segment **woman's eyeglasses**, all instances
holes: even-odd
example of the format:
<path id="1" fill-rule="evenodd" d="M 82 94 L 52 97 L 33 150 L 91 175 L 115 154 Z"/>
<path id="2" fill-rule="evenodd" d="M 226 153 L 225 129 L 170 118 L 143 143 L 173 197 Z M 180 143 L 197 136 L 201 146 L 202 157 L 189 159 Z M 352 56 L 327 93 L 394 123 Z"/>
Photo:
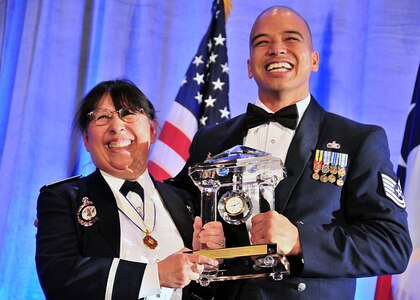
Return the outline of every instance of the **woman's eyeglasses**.
<path id="1" fill-rule="evenodd" d="M 131 111 L 125 108 L 121 108 L 116 111 L 112 111 L 108 109 L 99 108 L 92 111 L 87 114 L 89 121 L 93 122 L 95 125 L 100 126 L 106 125 L 110 123 L 113 117 L 113 113 L 117 113 L 119 118 L 124 122 L 129 123 L 135 122 L 139 119 L 140 115 L 145 113 L 143 109 L 141 109 L 138 111 Z"/>

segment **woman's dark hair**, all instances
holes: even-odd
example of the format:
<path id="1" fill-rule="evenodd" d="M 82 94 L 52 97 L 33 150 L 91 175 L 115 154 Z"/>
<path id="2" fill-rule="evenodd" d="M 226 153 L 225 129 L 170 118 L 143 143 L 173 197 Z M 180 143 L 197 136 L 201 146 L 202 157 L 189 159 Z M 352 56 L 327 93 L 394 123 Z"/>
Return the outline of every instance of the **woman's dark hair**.
<path id="1" fill-rule="evenodd" d="M 79 107 L 74 120 L 74 125 L 79 128 L 82 132 L 86 131 L 90 121 L 88 115 L 91 111 L 95 110 L 102 97 L 107 93 L 110 95 L 116 110 L 123 108 L 136 112 L 142 109 L 150 120 L 155 121 L 155 110 L 152 103 L 150 101 L 137 86 L 130 81 L 121 79 L 121 80 L 104 81 L 95 86 L 83 99 Z"/>

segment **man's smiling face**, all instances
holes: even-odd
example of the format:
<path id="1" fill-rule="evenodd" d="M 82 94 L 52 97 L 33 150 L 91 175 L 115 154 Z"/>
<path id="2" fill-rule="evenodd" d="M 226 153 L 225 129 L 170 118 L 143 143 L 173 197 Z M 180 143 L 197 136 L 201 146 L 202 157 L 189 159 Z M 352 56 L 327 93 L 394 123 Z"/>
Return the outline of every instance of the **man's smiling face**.
<path id="1" fill-rule="evenodd" d="M 254 77 L 258 85 L 259 89 L 260 99 L 266 96 L 274 97 L 280 93 L 289 92 L 293 95 L 296 100 L 302 99 L 308 95 L 309 91 L 309 82 L 310 72 L 318 70 L 318 53 L 312 50 L 311 34 L 307 25 L 303 19 L 292 11 L 277 8 L 266 12 L 257 19 L 252 29 L 250 39 L 250 57 L 248 61 L 248 70 L 250 78 Z"/>

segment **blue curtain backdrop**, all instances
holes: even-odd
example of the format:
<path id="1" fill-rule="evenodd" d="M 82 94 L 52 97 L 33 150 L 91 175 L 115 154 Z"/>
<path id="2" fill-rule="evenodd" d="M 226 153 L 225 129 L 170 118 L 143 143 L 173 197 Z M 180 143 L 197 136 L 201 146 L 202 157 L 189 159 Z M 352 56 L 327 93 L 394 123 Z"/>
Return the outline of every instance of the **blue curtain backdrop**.
<path id="1" fill-rule="evenodd" d="M 164 122 L 168 109 L 175 97 L 186 70 L 208 25 L 212 0 L 77 0 L 0 0 L 0 278 L 0 299 L 43 299 L 34 264 L 36 201 L 39 189 L 42 185 L 79 173 L 86 174 L 91 167 L 82 148 L 78 132 L 72 131 L 72 120 L 76 107 L 83 95 L 99 81 L 120 77 L 128 78 L 135 82 L 156 105 L 160 124 Z M 306 17 L 312 28 L 315 48 L 320 52 L 321 68 L 311 79 L 311 91 L 326 109 L 359 121 L 383 126 L 388 134 L 394 166 L 398 163 L 406 116 L 410 103 L 420 57 L 420 4 L 418 0 L 290 0 L 276 1 L 232 0 L 234 6 L 227 24 L 227 40 L 230 71 L 230 104 L 233 117 L 245 111 L 247 102 L 256 100 L 256 84 L 247 78 L 248 38 L 250 28 L 257 14 L 265 8 L 279 3 L 293 7 Z M 357 299 L 372 299 L 376 278 L 358 280 Z"/>

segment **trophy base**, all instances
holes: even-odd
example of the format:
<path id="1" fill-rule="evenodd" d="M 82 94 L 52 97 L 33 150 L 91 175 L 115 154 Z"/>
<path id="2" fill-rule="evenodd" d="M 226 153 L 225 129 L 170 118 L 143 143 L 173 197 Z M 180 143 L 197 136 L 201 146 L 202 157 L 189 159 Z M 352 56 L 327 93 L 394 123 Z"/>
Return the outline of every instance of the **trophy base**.
<path id="1" fill-rule="evenodd" d="M 255 259 L 247 258 L 247 261 L 242 258 L 225 260 L 223 264 L 225 268 L 214 268 L 211 270 L 204 270 L 197 281 L 202 286 L 208 286 L 211 282 L 215 282 L 246 279 L 265 278 L 276 281 L 282 280 L 286 276 L 290 274 L 290 266 L 285 256 L 277 254 L 270 254 L 272 255 L 263 256 Z"/>

